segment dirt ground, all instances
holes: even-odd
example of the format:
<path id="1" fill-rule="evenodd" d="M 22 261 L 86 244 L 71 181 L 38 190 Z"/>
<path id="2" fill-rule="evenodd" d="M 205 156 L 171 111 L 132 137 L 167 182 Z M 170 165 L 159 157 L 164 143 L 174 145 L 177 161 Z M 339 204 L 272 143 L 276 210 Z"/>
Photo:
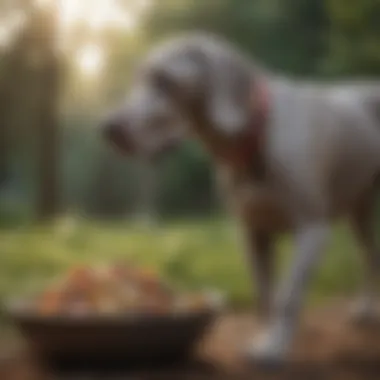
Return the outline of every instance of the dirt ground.
<path id="1" fill-rule="evenodd" d="M 67 376 L 61 376 L 39 372 L 32 364 L 19 358 L 11 357 L 0 361 L 0 380 L 158 380 L 237 379 L 290 379 L 304 379 L 311 380 L 324 379 L 365 380 L 380 379 L 380 324 L 364 328 L 355 327 L 347 322 L 347 304 L 337 302 L 332 306 L 307 312 L 303 324 L 296 341 L 293 356 L 287 366 L 276 372 L 269 373 L 244 363 L 239 353 L 258 328 L 252 316 L 247 313 L 225 315 L 216 323 L 200 346 L 197 358 L 192 362 L 180 365 L 175 368 L 164 368 L 153 370 L 146 370 L 122 374 L 79 374 Z"/>

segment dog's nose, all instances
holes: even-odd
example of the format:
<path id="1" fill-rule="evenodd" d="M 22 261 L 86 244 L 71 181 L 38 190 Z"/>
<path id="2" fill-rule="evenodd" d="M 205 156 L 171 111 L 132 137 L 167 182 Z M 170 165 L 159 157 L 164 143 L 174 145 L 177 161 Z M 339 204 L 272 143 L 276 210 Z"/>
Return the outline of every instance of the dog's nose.
<path id="1" fill-rule="evenodd" d="M 108 141 L 119 150 L 123 153 L 132 153 L 134 149 L 133 143 L 131 137 L 128 132 L 126 124 L 120 122 L 116 120 L 110 120 L 103 125 L 102 129 L 102 133 L 105 139 Z"/>

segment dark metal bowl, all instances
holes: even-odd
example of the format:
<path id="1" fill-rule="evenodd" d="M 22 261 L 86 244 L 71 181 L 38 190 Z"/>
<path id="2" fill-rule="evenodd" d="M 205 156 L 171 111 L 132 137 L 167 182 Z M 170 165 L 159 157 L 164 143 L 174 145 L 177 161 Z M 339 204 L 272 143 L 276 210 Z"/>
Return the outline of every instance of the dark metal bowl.
<path id="1" fill-rule="evenodd" d="M 215 310 L 206 310 L 199 312 L 158 315 L 144 315 L 94 316 L 78 317 L 56 316 L 50 317 L 42 316 L 19 307 L 10 307 L 8 311 L 15 325 L 23 336 L 34 355 L 46 365 L 57 369 L 96 368 L 124 368 L 145 365 L 171 363 L 184 359 L 190 355 L 193 349 L 218 314 Z"/>

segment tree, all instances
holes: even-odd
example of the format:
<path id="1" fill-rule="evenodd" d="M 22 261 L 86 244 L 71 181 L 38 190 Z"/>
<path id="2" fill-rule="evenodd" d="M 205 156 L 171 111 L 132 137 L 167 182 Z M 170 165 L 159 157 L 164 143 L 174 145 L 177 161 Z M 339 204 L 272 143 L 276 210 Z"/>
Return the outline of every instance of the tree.
<path id="1" fill-rule="evenodd" d="M 58 8 L 52 4 L 42 8 L 35 8 L 30 30 L 32 37 L 32 48 L 35 71 L 39 84 L 38 100 L 37 129 L 39 140 L 39 184 L 37 204 L 37 216 L 39 220 L 45 220 L 56 216 L 59 209 L 58 201 L 59 196 L 59 116 L 60 82 L 61 78 L 59 57 L 57 51 L 57 39 L 58 33 L 57 16 Z"/>
<path id="2" fill-rule="evenodd" d="M 325 64 L 325 70 L 332 75 L 346 76 L 350 75 L 371 76 L 380 74 L 380 30 L 379 26 L 380 6 L 380 2 L 372 0 L 353 1 L 339 0 L 326 0 L 327 7 L 330 24 L 330 48 Z"/>
<path id="3" fill-rule="evenodd" d="M 19 99 L 19 91 L 18 82 L 24 77 L 25 71 L 25 62 L 28 39 L 25 27 L 20 27 L 17 22 L 20 18 L 22 14 L 30 9 L 30 2 L 26 1 L 14 1 L 11 7 L 10 2 L 0 1 L 0 7 L 1 21 L 8 27 L 8 38 L 10 43 L 2 48 L 0 54 L 0 150 L 0 187 L 8 178 L 10 162 L 10 154 L 12 142 L 11 130 L 12 118 L 12 112 Z M 6 24 L 9 20 L 14 22 Z"/>

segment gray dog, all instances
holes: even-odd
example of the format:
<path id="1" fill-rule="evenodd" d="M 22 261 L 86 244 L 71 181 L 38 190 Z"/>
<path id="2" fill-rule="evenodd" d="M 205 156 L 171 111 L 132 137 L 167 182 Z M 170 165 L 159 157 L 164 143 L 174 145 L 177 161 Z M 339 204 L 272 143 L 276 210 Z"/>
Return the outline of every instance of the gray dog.
<path id="1" fill-rule="evenodd" d="M 307 285 L 326 247 L 332 223 L 335 218 L 345 215 L 349 217 L 355 234 L 362 247 L 365 272 L 365 284 L 363 293 L 354 309 L 355 320 L 365 321 L 374 316 L 374 299 L 380 261 L 380 254 L 375 246 L 372 216 L 375 182 L 380 170 L 380 84 L 360 82 L 323 85 L 308 83 L 299 83 L 270 75 L 219 38 L 209 35 L 191 34 L 163 44 L 150 54 L 141 66 L 127 100 L 107 118 L 102 128 L 105 135 L 122 151 L 129 154 L 142 154 L 152 158 L 176 145 L 187 136 L 196 136 L 214 160 L 221 187 L 242 227 L 247 247 L 247 256 L 255 278 L 258 297 L 258 309 L 266 326 L 262 334 L 247 347 L 247 355 L 260 363 L 278 364 L 288 357 Z M 273 283 L 274 261 L 273 240 L 277 234 L 284 231 L 293 233 L 295 244 L 293 260 L 288 274 L 275 292 Z"/>

